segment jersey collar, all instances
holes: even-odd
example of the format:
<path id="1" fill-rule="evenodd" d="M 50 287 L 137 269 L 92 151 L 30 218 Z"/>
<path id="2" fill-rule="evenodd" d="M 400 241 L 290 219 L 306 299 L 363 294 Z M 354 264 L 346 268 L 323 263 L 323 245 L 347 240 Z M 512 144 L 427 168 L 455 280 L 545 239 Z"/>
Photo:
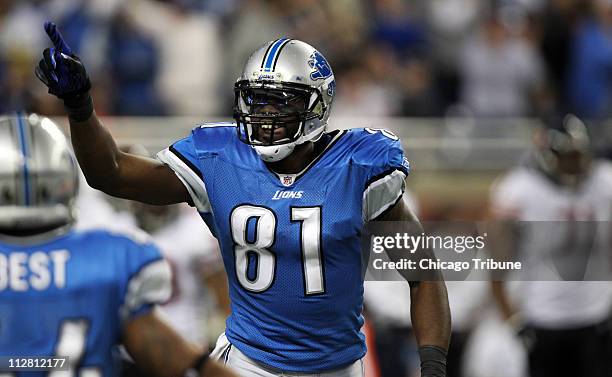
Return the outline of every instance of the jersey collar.
<path id="1" fill-rule="evenodd" d="M 293 185 L 300 178 L 307 173 L 307 171 L 315 165 L 335 144 L 342 136 L 346 134 L 347 130 L 335 130 L 330 132 L 323 135 L 324 136 L 332 137 L 328 141 L 324 148 L 322 148 L 315 158 L 313 158 L 311 162 L 299 172 L 294 174 L 285 174 L 276 172 L 271 169 L 262 161 L 262 163 L 266 166 L 267 170 L 271 172 L 278 180 L 283 186 L 288 187 Z"/>

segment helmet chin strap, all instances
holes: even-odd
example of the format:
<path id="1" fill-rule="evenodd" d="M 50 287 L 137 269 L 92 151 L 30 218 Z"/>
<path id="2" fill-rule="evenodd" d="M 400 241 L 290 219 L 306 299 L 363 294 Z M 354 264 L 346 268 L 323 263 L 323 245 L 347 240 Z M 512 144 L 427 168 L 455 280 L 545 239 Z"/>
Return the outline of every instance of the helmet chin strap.
<path id="1" fill-rule="evenodd" d="M 253 147 L 256 151 L 262 160 L 266 162 L 276 162 L 281 160 L 285 158 L 291 154 L 296 147 L 297 143 L 289 143 L 289 144 L 273 146 L 255 146 Z"/>
<path id="2" fill-rule="evenodd" d="M 266 162 L 276 162 L 282 160 L 290 155 L 294 151 L 295 147 L 308 141 L 312 141 L 315 142 L 320 139 L 326 127 L 324 126 L 306 136 L 303 135 L 294 142 L 275 146 L 252 146 L 256 151 L 262 160 Z"/>

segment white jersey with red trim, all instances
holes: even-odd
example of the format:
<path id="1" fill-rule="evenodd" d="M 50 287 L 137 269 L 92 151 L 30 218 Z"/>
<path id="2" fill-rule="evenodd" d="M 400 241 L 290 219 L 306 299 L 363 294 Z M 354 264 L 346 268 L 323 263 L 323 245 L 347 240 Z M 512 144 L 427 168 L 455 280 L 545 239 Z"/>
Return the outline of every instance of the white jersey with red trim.
<path id="1" fill-rule="evenodd" d="M 557 281 L 566 279 L 561 277 L 558 270 L 551 266 L 550 256 L 562 252 L 574 253 L 578 251 L 609 252 L 611 240 L 609 222 L 612 216 L 612 165 L 606 162 L 594 162 L 592 169 L 579 188 L 573 189 L 557 184 L 536 168 L 528 166 L 517 167 L 496 182 L 492 189 L 492 210 L 497 219 L 514 219 L 520 221 L 523 230 L 519 248 L 525 262 L 524 274 L 519 285 L 520 307 L 526 320 L 536 326 L 548 328 L 561 328 L 587 326 L 600 322 L 607 316 L 612 306 L 612 282 L 586 281 Z M 586 223 L 597 224 L 597 231 L 588 237 L 581 232 L 594 228 Z M 589 269 L 597 266 L 585 265 L 585 273 Z M 585 246 L 584 242 L 590 242 L 589 247 Z"/>

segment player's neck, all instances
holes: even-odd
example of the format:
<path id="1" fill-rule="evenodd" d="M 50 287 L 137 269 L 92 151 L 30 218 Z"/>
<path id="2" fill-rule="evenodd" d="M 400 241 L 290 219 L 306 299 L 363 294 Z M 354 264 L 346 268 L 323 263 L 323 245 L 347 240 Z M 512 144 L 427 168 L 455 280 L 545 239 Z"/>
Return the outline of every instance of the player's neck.
<path id="1" fill-rule="evenodd" d="M 296 174 L 303 170 L 316 156 L 315 143 L 311 142 L 307 142 L 297 146 L 289 156 L 282 160 L 275 162 L 267 163 L 268 167 L 276 173 L 287 174 Z"/>

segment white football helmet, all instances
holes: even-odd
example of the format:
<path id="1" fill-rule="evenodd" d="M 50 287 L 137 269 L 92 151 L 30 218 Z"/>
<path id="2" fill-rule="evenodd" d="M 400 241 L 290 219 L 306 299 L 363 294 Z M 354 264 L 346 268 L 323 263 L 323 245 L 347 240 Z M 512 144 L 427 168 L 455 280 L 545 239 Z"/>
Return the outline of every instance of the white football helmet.
<path id="1" fill-rule="evenodd" d="M 576 188 L 586 176 L 591 166 L 592 155 L 590 138 L 586 127 L 582 120 L 572 114 L 568 114 L 562 117 L 553 116 L 546 120 L 546 129 L 537 134 L 536 140 L 536 162 L 542 171 L 558 183 L 567 186 Z"/>
<path id="2" fill-rule="evenodd" d="M 316 141 L 323 133 L 327 124 L 335 92 L 335 79 L 330 65 L 320 52 L 305 42 L 286 38 L 281 38 L 263 45 L 251 55 L 235 85 L 235 100 L 234 115 L 240 140 L 254 147 L 257 152 L 264 161 L 271 162 L 282 160 L 290 154 L 296 146 L 307 141 Z"/>
<path id="3" fill-rule="evenodd" d="M 61 130 L 49 119 L 32 114 L 21 116 L 0 116 L 0 233 L 24 235 L 31 231 L 35 233 L 58 228 L 71 223 L 74 219 L 73 214 L 73 204 L 78 191 L 78 173 L 76 161 L 65 137 Z"/>

